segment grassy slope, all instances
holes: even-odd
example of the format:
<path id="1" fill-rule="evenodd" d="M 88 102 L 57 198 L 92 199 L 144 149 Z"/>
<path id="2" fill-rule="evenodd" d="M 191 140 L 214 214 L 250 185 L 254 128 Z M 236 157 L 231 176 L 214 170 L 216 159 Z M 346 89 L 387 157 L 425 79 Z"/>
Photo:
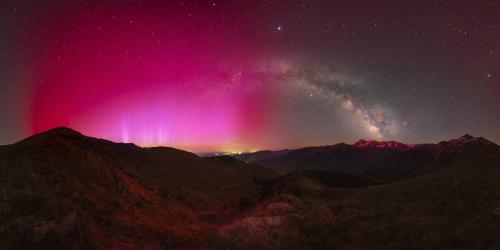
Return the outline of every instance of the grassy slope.
<path id="1" fill-rule="evenodd" d="M 394 184 L 370 187 L 357 193 L 347 200 L 337 214 L 338 220 L 336 224 L 343 226 L 349 225 L 353 229 L 350 235 L 352 243 L 367 248 L 375 248 L 379 247 L 399 249 L 406 248 L 434 249 L 441 248 L 499 248 L 500 216 L 500 155 L 489 154 L 476 157 L 457 164 L 451 167 L 422 176 L 416 179 Z"/>
<path id="2" fill-rule="evenodd" d="M 317 186 L 301 185 L 303 176 L 294 179 L 301 188 L 294 188 L 287 194 L 280 194 L 256 205 L 248 215 L 221 229 L 223 241 L 219 241 L 219 245 L 234 248 L 256 247 L 262 249 L 284 248 L 289 249 L 498 249 L 500 245 L 499 233 L 500 229 L 500 155 L 490 154 L 479 156 L 456 164 L 450 167 L 402 182 L 359 188 L 327 188 L 322 191 L 322 195 L 312 195 L 318 193 Z"/>
<path id="3" fill-rule="evenodd" d="M 109 247 L 119 246 L 125 242 L 129 245 L 142 244 L 155 240 L 156 233 L 168 230 L 162 223 L 180 217 L 192 217 L 192 212 L 179 202 L 167 202 L 159 193 L 145 185 L 133 166 L 124 161 L 113 158 L 113 154 L 96 150 L 89 150 L 80 139 L 74 140 L 74 134 L 55 135 L 45 134 L 2 149 L 1 155 L 1 193 L 0 218 L 3 223 L 0 227 L 0 244 L 12 248 L 70 248 L 68 247 L 85 248 L 92 246 Z"/>
<path id="4" fill-rule="evenodd" d="M 187 152 L 167 148 L 142 149 L 129 144 L 118 144 L 83 136 L 73 131 L 65 129 L 57 129 L 0 149 L 0 245 L 12 247 L 31 248 L 38 246 L 42 248 L 75 246 L 75 248 L 100 247 L 110 248 L 115 247 L 125 248 L 147 244 L 175 245 L 181 242 L 190 242 L 192 237 L 197 237 L 189 228 L 197 225 L 193 207 L 219 206 L 221 202 L 236 201 L 243 197 L 256 192 L 258 184 L 253 181 L 255 175 L 264 178 L 275 173 L 264 169 L 253 170 L 244 164 L 230 165 L 209 161 Z M 167 242 L 157 242 L 160 238 Z"/>

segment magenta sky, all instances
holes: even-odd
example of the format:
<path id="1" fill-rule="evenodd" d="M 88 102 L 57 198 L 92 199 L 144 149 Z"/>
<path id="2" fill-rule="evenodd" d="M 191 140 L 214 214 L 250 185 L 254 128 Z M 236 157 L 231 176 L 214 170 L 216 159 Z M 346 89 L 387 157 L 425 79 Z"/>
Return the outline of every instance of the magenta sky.
<path id="1" fill-rule="evenodd" d="M 41 51 L 34 63 L 38 70 L 39 82 L 34 98 L 33 129 L 35 133 L 57 126 L 69 126 L 90 135 L 125 142 L 132 142 L 142 145 L 168 145 L 193 150 L 241 150 L 264 145 L 273 145 L 272 140 L 266 132 L 279 116 L 274 114 L 273 96 L 276 91 L 270 75 L 258 68 L 263 51 L 244 25 L 227 23 L 221 24 L 208 10 L 194 10 L 188 14 L 196 17 L 190 18 L 179 10 L 156 11 L 150 6 L 138 11 L 126 7 L 101 10 L 90 18 L 84 13 L 69 10 L 70 17 L 58 17 L 65 14 L 55 11 L 49 23 L 35 24 L 36 30 L 32 37 L 44 37 L 37 47 Z M 51 22 L 58 23 L 55 28 Z"/>
<path id="2" fill-rule="evenodd" d="M 455 137 L 468 133 L 498 141 L 500 137 L 499 31 L 498 5 L 491 6 L 484 2 L 425 2 L 317 1 L 125 1 L 107 0 L 39 1 L 7 1 L 0 10 L 0 81 L 0 144 L 11 143 L 26 136 L 59 126 L 67 126 L 92 136 L 147 146 L 164 145 L 195 151 L 275 149 L 356 141 L 360 139 L 398 140 L 409 143 L 432 142 Z"/>

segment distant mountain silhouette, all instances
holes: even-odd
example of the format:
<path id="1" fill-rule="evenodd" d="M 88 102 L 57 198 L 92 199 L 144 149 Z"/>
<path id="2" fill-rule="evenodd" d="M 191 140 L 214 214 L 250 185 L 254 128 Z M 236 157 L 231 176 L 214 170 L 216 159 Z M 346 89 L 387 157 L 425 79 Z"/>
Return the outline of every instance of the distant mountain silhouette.
<path id="1" fill-rule="evenodd" d="M 419 174 L 445 167 L 457 161 L 464 160 L 482 153 L 500 152 L 499 146 L 483 138 L 466 135 L 459 138 L 435 144 L 428 144 L 408 145 L 394 141 L 384 142 L 361 140 L 352 145 L 342 143 L 330 146 L 310 147 L 294 150 L 271 157 L 263 158 L 250 154 L 235 156 L 242 159 L 255 159 L 250 162 L 269 167 L 282 174 L 286 174 L 298 170 L 324 169 L 371 177 L 380 179 L 393 180 L 415 177 Z"/>
<path id="2" fill-rule="evenodd" d="M 248 153 L 237 155 L 237 158 L 247 162 L 251 162 L 260 161 L 277 157 L 282 156 L 287 154 L 292 150 L 285 149 L 283 150 L 279 150 L 275 151 L 269 150 L 258 151 L 253 153 Z"/>
<path id="3" fill-rule="evenodd" d="M 361 139 L 354 144 L 352 145 L 358 148 L 373 148 L 386 149 L 388 148 L 402 150 L 400 151 L 408 150 L 412 148 L 412 146 L 404 144 L 399 142 L 393 141 L 387 141 L 365 140 Z"/>
<path id="4" fill-rule="evenodd" d="M 473 137 L 469 135 L 465 135 L 459 138 L 441 142 L 436 144 L 422 144 L 416 145 L 413 149 L 405 151 L 386 159 L 381 165 L 367 170 L 365 174 L 369 176 L 393 180 L 411 178 L 426 173 L 444 168 L 459 162 L 485 154 L 500 154 L 500 147 L 494 143 L 481 137 Z"/>

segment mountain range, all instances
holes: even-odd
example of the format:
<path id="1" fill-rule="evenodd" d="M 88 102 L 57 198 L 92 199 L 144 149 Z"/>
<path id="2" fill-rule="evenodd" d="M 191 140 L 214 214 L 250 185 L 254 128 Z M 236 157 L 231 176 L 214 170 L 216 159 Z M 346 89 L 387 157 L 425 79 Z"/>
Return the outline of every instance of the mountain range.
<path id="1" fill-rule="evenodd" d="M 466 135 L 459 138 L 434 144 L 408 145 L 394 141 L 384 142 L 361 140 L 352 145 L 341 143 L 336 145 L 277 151 L 264 151 L 234 156 L 200 157 L 189 152 L 167 147 L 142 148 L 132 144 L 117 143 L 85 136 L 68 128 L 57 128 L 0 148 L 0 247 L 7 249 L 331 249 L 494 249 L 500 246 L 500 146 L 483 138 Z"/>
<path id="2" fill-rule="evenodd" d="M 295 150 L 279 151 L 261 151 L 253 153 L 239 155 L 235 156 L 244 161 L 266 166 L 282 174 L 287 174 L 297 170 L 320 169 L 331 170 L 367 176 L 380 179 L 393 180 L 416 177 L 421 174 L 438 169 L 483 153 L 498 152 L 499 148 L 496 144 L 483 138 L 466 135 L 459 138 L 434 144 L 425 144 L 409 145 L 393 141 L 384 142 L 360 140 L 352 145 L 341 143 L 329 146 L 313 147 L 308 147 Z"/>

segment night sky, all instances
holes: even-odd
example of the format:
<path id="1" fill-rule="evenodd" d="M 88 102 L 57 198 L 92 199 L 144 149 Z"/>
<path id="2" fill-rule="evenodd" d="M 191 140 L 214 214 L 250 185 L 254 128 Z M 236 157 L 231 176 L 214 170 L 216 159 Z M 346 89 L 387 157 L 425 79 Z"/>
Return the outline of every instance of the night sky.
<path id="1" fill-rule="evenodd" d="M 408 143 L 435 142 L 460 136 L 467 133 L 500 142 L 500 1 L 489 0 L 449 1 L 207 1 L 62 1 L 16 1 L 2 0 L 0 6 L 0 144 L 12 143 L 27 136 L 58 126 L 68 126 L 88 135 L 120 142 L 131 142 L 145 146 L 165 145 L 195 151 L 240 151 L 299 147 L 344 142 L 351 143 L 359 139 L 396 140 Z"/>

